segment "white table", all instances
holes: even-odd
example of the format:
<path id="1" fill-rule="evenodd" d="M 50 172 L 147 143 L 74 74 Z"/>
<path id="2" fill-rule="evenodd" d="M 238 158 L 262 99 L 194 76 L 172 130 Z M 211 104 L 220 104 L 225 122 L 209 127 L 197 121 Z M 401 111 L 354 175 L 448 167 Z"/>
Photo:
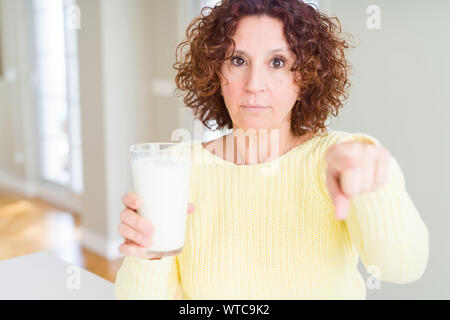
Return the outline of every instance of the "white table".
<path id="1" fill-rule="evenodd" d="M 93 300 L 110 300 L 114 299 L 114 284 L 86 270 L 62 260 L 57 257 L 50 251 L 43 251 L 0 261 L 0 300 L 9 299 L 20 300 L 24 299 L 37 300 L 49 299 L 68 300 L 80 299 Z"/>

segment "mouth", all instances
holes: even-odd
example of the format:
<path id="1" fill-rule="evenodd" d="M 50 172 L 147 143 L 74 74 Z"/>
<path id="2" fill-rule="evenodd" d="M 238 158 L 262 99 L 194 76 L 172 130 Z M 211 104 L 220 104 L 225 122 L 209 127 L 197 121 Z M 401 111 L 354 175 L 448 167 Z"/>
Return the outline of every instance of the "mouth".
<path id="1" fill-rule="evenodd" d="M 254 105 L 252 106 L 240 106 L 244 109 L 251 112 L 260 112 L 266 110 L 268 110 L 270 107 L 258 105 Z"/>

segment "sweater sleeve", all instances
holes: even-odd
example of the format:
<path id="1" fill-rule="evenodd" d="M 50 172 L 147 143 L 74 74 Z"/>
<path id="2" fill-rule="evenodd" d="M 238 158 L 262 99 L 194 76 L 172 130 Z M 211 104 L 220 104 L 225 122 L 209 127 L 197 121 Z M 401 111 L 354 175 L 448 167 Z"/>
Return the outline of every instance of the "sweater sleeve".
<path id="1" fill-rule="evenodd" d="M 359 195 L 351 199 L 349 212 L 344 222 L 351 241 L 356 247 L 363 263 L 369 273 L 382 280 L 394 283 L 403 284 L 416 281 L 423 275 L 428 261 L 429 249 L 429 233 L 406 189 L 404 176 L 396 159 L 391 155 L 389 174 L 386 183 L 376 191 Z M 381 146 L 379 141 L 367 134 L 351 134 L 351 138 L 345 141 L 358 141 Z"/>
<path id="2" fill-rule="evenodd" d="M 165 300 L 174 299 L 180 287 L 180 282 L 178 262 L 177 256 L 172 256 L 164 257 L 158 260 L 148 260 L 135 257 L 126 256 L 116 276 L 115 285 L 115 298 L 122 300 L 128 299 Z"/>

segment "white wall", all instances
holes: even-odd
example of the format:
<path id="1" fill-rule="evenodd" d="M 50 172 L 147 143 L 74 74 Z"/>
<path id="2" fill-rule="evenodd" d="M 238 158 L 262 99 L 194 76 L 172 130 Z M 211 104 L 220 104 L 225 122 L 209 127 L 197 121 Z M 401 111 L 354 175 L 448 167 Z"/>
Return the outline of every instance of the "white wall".
<path id="1" fill-rule="evenodd" d="M 348 0 L 332 2 L 332 11 L 340 20 L 344 31 L 354 35 L 357 48 L 349 51 L 348 58 L 354 67 L 350 97 L 338 119 L 332 119 L 332 128 L 355 132 L 365 132 L 377 137 L 398 161 L 405 175 L 406 187 L 430 232 L 430 255 L 428 267 L 423 277 L 415 283 L 404 285 L 382 283 L 382 290 L 368 290 L 367 299 L 384 299 L 399 298 L 410 299 L 450 298 L 450 279 L 448 269 L 450 258 L 450 243 L 448 239 L 450 204 L 448 197 L 450 193 L 450 63 L 448 57 L 450 50 L 450 21 L 448 17 L 450 10 L 450 1 L 362 0 Z M 381 11 L 381 30 L 369 30 L 365 24 L 369 15 L 365 12 L 369 5 L 377 5 Z M 360 263 L 361 274 L 367 274 Z"/>

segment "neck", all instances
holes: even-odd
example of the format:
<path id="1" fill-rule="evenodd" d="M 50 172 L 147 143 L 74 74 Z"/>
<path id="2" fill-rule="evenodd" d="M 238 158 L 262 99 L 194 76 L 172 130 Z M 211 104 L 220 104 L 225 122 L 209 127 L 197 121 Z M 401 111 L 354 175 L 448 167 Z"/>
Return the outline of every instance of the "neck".
<path id="1" fill-rule="evenodd" d="M 235 158 L 230 160 L 237 164 L 253 164 L 272 161 L 278 158 L 299 144 L 304 136 L 294 136 L 290 129 L 291 128 L 262 129 L 242 129 L 238 128 L 233 131 L 227 139 L 231 143 L 225 143 L 228 145 L 226 154 L 232 154 Z"/>

